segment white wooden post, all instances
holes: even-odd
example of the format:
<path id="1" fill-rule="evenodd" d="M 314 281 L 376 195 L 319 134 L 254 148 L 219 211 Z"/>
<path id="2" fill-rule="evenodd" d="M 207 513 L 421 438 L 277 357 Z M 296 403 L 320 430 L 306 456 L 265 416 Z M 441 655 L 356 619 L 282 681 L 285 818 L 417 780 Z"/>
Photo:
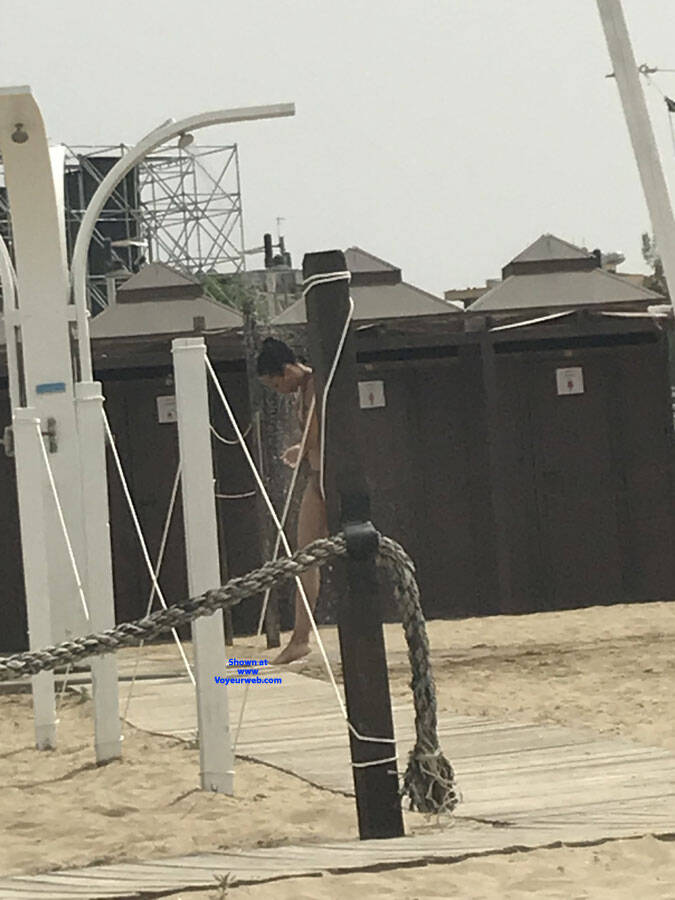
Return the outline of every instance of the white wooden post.
<path id="1" fill-rule="evenodd" d="M 80 382 L 75 385 L 76 414 L 81 456 L 81 476 L 83 495 L 83 508 L 82 512 L 86 535 L 86 567 L 84 567 L 83 580 L 90 616 L 90 631 L 99 631 L 114 627 L 115 623 L 107 480 L 103 418 L 103 397 L 100 382 Z M 121 730 L 119 712 L 119 698 L 116 655 L 109 654 L 89 659 L 92 675 L 92 690 L 95 703 L 94 713 L 96 761 L 101 764 L 121 756 Z"/>
<path id="2" fill-rule="evenodd" d="M 661 257 L 672 303 L 675 307 L 675 226 L 668 191 L 650 121 L 647 107 L 620 0 L 597 0 L 598 7 L 633 149 L 659 253 Z"/>
<path id="3" fill-rule="evenodd" d="M 22 499 L 20 526 L 30 649 L 34 650 L 49 646 L 52 642 L 48 568 L 45 552 L 46 540 L 43 490 L 44 468 L 39 433 L 40 421 L 33 408 L 19 408 L 14 410 L 13 421 L 17 483 L 18 492 Z M 54 749 L 56 745 L 56 724 L 54 678 L 53 672 L 47 670 L 32 677 L 32 685 L 36 746 L 38 750 Z"/>
<path id="4" fill-rule="evenodd" d="M 203 338 L 179 338 L 172 341 L 182 485 L 182 494 L 189 592 L 192 597 L 219 586 L 221 577 L 218 542 L 207 382 L 205 365 L 206 349 Z M 201 784 L 203 789 L 233 794 L 233 755 L 229 729 L 227 687 L 215 683 L 215 676 L 222 675 L 226 666 L 225 641 L 222 610 L 211 615 L 193 620 L 192 625 L 200 750 Z"/>

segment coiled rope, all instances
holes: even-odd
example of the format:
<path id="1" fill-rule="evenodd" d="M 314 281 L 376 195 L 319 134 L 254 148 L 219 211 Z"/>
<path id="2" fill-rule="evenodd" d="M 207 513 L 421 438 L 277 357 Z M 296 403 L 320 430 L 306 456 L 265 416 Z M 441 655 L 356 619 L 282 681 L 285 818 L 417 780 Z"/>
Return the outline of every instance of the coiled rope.
<path id="1" fill-rule="evenodd" d="M 13 655 L 0 660 L 0 678 L 13 679 L 36 674 L 92 656 L 115 652 L 118 648 L 149 640 L 161 633 L 181 626 L 200 616 L 234 606 L 249 597 L 260 594 L 278 584 L 294 579 L 307 570 L 347 554 L 344 536 L 341 532 L 334 537 L 318 539 L 291 556 L 267 562 L 247 575 L 230 579 L 225 585 L 157 611 L 138 620 L 41 649 Z M 416 743 L 410 754 L 400 794 L 409 798 L 410 808 L 424 813 L 441 814 L 452 812 L 460 800 L 452 766 L 442 753 L 438 740 L 436 697 L 425 622 L 421 608 L 414 564 L 403 548 L 390 538 L 380 536 L 376 564 L 388 573 L 392 589 L 399 606 L 408 649 L 415 714 Z"/>

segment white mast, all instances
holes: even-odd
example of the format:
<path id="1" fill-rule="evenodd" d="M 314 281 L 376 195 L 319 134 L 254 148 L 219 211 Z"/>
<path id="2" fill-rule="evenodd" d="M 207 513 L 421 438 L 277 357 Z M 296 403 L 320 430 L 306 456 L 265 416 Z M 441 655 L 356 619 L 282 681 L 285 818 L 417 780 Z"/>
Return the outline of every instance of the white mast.
<path id="1" fill-rule="evenodd" d="M 667 186 L 650 122 L 647 107 L 620 0 L 596 0 L 600 15 L 631 141 L 637 164 L 655 238 L 662 261 L 672 303 L 675 304 L 675 226 Z"/>

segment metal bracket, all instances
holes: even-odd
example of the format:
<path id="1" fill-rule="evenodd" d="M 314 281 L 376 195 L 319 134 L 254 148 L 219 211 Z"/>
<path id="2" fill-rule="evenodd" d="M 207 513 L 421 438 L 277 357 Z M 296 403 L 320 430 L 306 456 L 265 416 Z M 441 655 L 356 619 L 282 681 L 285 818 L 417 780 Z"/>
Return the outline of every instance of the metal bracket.
<path id="1" fill-rule="evenodd" d="M 58 449 L 56 426 L 56 419 L 50 416 L 47 420 L 47 431 L 41 431 L 42 436 L 48 438 L 47 447 L 49 453 L 56 453 Z"/>
<path id="2" fill-rule="evenodd" d="M 14 449 L 14 438 L 12 426 L 6 426 L 3 432 L 3 436 L 1 442 L 4 446 L 5 457 L 13 458 L 15 454 Z"/>
<path id="3" fill-rule="evenodd" d="M 375 556 L 379 548 L 380 534 L 371 521 L 343 522 L 342 527 L 348 554 L 353 560 L 366 560 Z"/>

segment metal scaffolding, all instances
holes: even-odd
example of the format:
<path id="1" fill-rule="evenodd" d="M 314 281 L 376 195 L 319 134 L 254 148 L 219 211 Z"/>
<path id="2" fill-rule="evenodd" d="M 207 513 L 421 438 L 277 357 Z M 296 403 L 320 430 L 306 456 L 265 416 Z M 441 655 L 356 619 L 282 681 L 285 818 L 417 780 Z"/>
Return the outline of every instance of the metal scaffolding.
<path id="1" fill-rule="evenodd" d="M 237 145 L 205 146 L 191 144 L 188 148 L 170 147 L 148 155 L 118 186 L 103 210 L 94 233 L 89 254 L 89 304 L 93 315 L 106 306 L 111 281 L 122 282 L 146 262 L 162 262 L 197 277 L 211 273 L 237 273 L 245 270 L 243 223 L 238 152 Z M 91 197 L 107 173 L 129 147 L 121 144 L 113 146 L 90 146 L 66 147 L 64 179 L 66 215 L 66 236 L 69 261 L 79 227 Z M 11 222 L 2 169 L 0 164 L 0 233 L 12 251 Z"/>

